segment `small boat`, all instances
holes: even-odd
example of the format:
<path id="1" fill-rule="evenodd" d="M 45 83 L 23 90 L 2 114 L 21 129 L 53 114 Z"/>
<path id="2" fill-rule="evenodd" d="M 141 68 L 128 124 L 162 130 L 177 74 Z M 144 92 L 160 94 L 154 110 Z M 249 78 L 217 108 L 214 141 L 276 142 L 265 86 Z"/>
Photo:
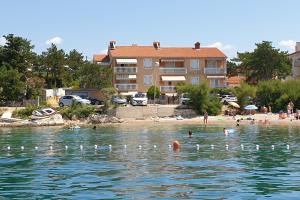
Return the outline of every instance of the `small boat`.
<path id="1" fill-rule="evenodd" d="M 33 116 L 42 117 L 49 116 L 55 114 L 56 112 L 54 109 L 50 108 L 42 108 L 44 109 L 34 110 L 32 113 Z"/>
<path id="2" fill-rule="evenodd" d="M 178 120 L 182 120 L 185 119 L 181 116 L 177 116 L 176 119 Z"/>

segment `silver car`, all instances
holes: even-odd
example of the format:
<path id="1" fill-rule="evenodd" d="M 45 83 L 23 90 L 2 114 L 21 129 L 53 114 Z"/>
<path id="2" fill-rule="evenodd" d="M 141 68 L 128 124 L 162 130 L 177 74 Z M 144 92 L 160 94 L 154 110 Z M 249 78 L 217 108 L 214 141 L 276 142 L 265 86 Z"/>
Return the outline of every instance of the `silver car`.
<path id="1" fill-rule="evenodd" d="M 62 107 L 67 106 L 71 106 L 73 104 L 78 104 L 82 105 L 91 104 L 91 101 L 86 99 L 84 99 L 76 95 L 64 95 L 66 96 L 62 96 L 59 101 L 59 106 Z"/>

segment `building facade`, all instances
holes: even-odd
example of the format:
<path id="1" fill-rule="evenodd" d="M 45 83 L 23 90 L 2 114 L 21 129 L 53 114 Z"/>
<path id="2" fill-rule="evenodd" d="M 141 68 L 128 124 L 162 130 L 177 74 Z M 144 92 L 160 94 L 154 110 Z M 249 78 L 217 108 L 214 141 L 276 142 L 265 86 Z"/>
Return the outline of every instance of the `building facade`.
<path id="1" fill-rule="evenodd" d="M 138 92 L 147 92 L 152 85 L 159 87 L 162 94 L 172 95 L 176 92 L 175 88 L 178 83 L 183 82 L 194 84 L 199 84 L 204 81 L 208 81 L 209 85 L 214 88 L 217 87 L 226 87 L 226 55 L 217 48 L 205 47 L 201 47 L 199 41 L 192 47 L 161 47 L 159 42 L 155 42 L 150 46 L 141 46 L 134 44 L 131 46 L 117 46 L 115 41 L 111 41 L 109 45 L 107 56 L 101 55 L 94 55 L 93 61 L 96 63 L 109 66 L 113 68 L 113 84 L 118 91 L 123 94 L 130 94 Z"/>
<path id="2" fill-rule="evenodd" d="M 292 61 L 292 75 L 293 79 L 300 79 L 300 42 L 296 42 L 295 52 L 291 54 L 290 53 L 290 57 Z"/>

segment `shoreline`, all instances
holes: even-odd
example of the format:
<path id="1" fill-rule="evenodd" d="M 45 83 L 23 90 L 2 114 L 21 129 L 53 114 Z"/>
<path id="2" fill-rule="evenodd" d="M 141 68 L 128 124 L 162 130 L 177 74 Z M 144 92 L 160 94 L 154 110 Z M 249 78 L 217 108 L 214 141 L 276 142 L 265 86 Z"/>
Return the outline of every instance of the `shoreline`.
<path id="1" fill-rule="evenodd" d="M 33 125 L 14 123 L 0 123 L 0 128 L 10 128 L 35 127 L 56 127 L 61 128 L 69 127 L 73 125 L 77 125 L 85 127 L 98 126 L 98 127 L 113 126 L 122 126 L 153 125 L 190 125 L 213 126 L 215 125 L 220 126 L 237 126 L 237 122 L 239 126 L 252 125 L 277 126 L 300 126 L 300 120 L 296 120 L 291 118 L 279 119 L 278 115 L 274 114 L 256 114 L 249 116 L 236 116 L 235 119 L 233 117 L 220 115 L 218 116 L 209 116 L 207 125 L 204 124 L 203 116 L 199 116 L 192 118 L 184 118 L 179 120 L 175 118 L 165 117 L 167 118 L 152 118 L 140 119 L 130 118 L 122 119 L 122 123 L 97 123 L 99 124 L 90 123 L 86 120 L 64 120 L 64 124 L 56 124 L 48 125 L 50 124 L 38 125 Z M 246 119 L 250 117 L 255 119 L 253 124 L 252 120 Z M 239 123 L 236 119 L 240 119 Z"/>

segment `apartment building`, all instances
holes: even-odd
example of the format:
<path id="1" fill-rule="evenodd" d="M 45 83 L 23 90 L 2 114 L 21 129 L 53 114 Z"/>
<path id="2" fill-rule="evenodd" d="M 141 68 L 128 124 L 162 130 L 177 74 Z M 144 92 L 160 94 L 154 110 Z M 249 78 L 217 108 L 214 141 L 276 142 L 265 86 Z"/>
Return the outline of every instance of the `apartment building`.
<path id="1" fill-rule="evenodd" d="M 292 61 L 292 75 L 293 79 L 300 79 L 300 42 L 296 42 L 295 51 L 294 53 L 290 54 L 290 57 Z"/>
<path id="2" fill-rule="evenodd" d="M 162 47 L 159 42 L 154 42 L 153 45 L 145 46 L 140 46 L 136 44 L 129 46 L 118 46 L 115 41 L 110 41 L 107 55 L 94 55 L 93 59 L 94 63 L 105 65 L 112 67 L 114 72 L 113 83 L 116 89 L 123 94 L 131 94 L 137 92 L 147 92 L 150 86 L 154 85 L 160 88 L 161 93 L 168 95 L 174 94 L 176 85 L 181 82 L 184 82 L 192 84 L 199 84 L 203 81 L 208 81 L 208 82 L 212 88 L 221 87 L 226 87 L 226 55 L 217 48 L 209 47 L 201 47 L 199 41 L 190 47 Z"/>

